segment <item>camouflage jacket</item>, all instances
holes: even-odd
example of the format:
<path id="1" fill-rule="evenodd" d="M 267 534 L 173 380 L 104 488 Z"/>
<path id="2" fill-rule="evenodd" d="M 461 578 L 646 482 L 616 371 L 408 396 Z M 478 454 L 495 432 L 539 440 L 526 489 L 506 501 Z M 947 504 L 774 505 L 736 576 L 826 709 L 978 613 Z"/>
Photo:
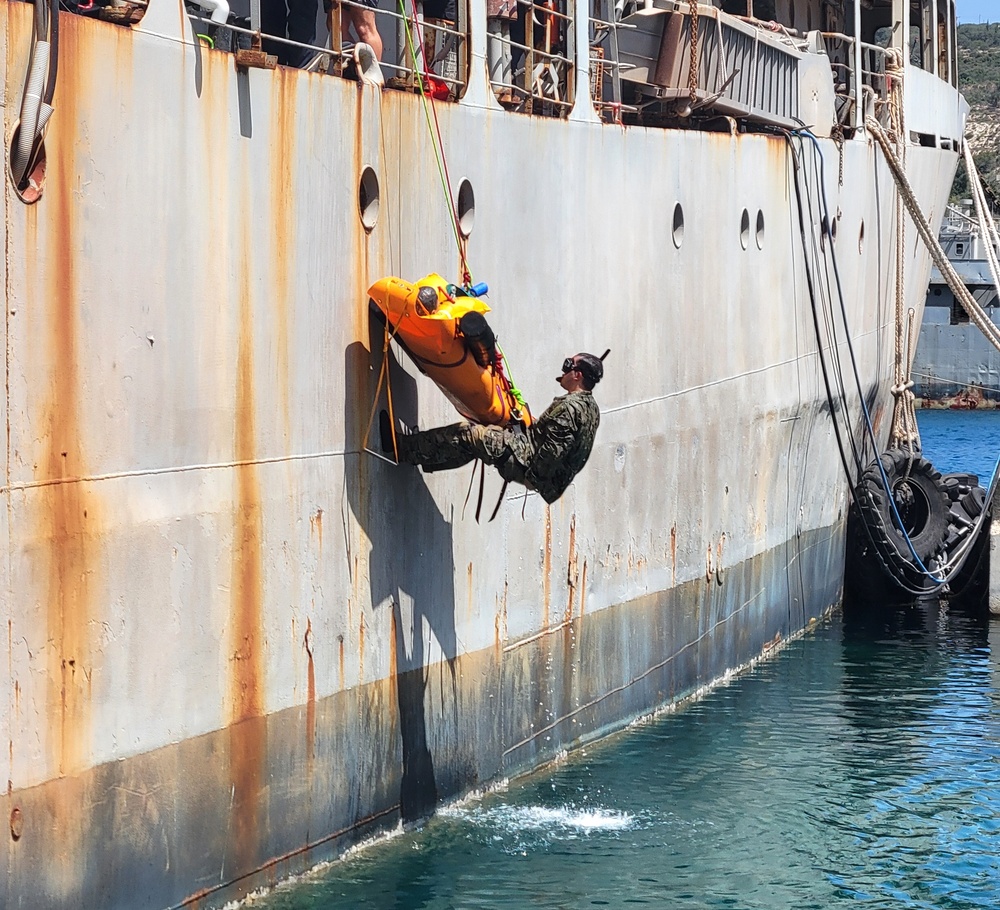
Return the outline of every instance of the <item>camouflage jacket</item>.
<path id="1" fill-rule="evenodd" d="M 590 454 L 600 420 L 599 409 L 591 391 L 578 391 L 557 397 L 539 418 L 531 424 L 527 432 L 531 450 L 530 463 L 526 465 L 525 478 L 526 484 L 535 490 L 549 503 L 556 501 L 565 491 L 576 474 L 582 469 Z"/>

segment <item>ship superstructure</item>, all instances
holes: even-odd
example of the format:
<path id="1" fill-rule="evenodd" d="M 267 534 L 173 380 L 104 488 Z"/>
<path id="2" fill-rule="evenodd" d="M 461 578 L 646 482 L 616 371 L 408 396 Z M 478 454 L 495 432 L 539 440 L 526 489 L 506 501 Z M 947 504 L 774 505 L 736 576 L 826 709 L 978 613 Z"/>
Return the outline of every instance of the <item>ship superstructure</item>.
<path id="1" fill-rule="evenodd" d="M 345 0 L 315 11 L 316 32 L 299 69 L 274 64 L 285 41 L 258 40 L 262 10 L 189 9 L 171 0 L 59 13 L 46 25 L 37 6 L 4 2 L 5 139 L 20 173 L 6 180 L 3 259 L 6 441 L 0 535 L 9 674 L 0 719 L 7 743 L 9 835 L 0 838 L 0 904 L 12 908 L 213 906 L 303 869 L 374 833 L 427 814 L 439 801 L 518 773 L 711 684 L 799 633 L 841 597 L 849 486 L 839 431 L 858 422 L 863 398 L 884 441 L 892 404 L 896 288 L 919 315 L 931 263 L 912 231 L 899 234 L 894 178 L 865 127 L 870 116 L 893 132 L 918 201 L 937 230 L 945 210 L 968 110 L 957 89 L 953 0 L 785 0 L 718 6 L 685 2 L 521 4 L 504 29 L 478 0 L 442 10 L 378 9 L 381 63 L 344 45 Z M 568 353 L 612 349 L 597 396 L 603 415 L 591 461 L 557 504 L 511 489 L 495 522 L 478 524 L 463 507 L 469 475 L 396 468 L 368 451 L 385 358 L 396 411 L 407 426 L 450 423 L 456 414 L 434 385 L 400 358 L 370 314 L 366 290 L 382 275 L 460 277 L 464 268 L 490 284 L 491 324 L 525 395 L 538 412 L 558 390 L 551 377 Z M 24 75 L 41 56 L 32 35 L 57 36 L 58 71 L 38 63 L 31 93 Z M 861 387 L 831 387 L 830 370 L 854 358 Z"/>

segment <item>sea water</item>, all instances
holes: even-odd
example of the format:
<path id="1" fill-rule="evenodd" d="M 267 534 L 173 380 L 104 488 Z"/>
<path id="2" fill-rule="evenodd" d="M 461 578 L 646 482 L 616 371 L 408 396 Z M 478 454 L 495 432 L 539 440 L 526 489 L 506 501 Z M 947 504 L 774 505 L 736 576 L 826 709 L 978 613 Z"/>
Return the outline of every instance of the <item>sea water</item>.
<path id="1" fill-rule="evenodd" d="M 860 619 L 835 617 L 765 662 L 690 704 L 575 752 L 557 765 L 490 794 L 442 809 L 418 830 L 405 832 L 251 902 L 269 910 L 533 908 L 635 907 L 770 910 L 817 908 L 1000 908 L 1000 623 L 951 612 L 936 603 Z M 978 472 L 986 486 L 1000 451 L 1000 413 L 920 412 L 924 451 L 941 470 Z"/>

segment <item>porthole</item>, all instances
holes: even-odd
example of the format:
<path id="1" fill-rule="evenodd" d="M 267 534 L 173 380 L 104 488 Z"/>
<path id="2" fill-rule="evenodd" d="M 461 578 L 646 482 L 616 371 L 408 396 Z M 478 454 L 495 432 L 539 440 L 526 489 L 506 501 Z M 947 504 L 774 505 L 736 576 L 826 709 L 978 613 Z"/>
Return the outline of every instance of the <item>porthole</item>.
<path id="1" fill-rule="evenodd" d="M 359 211 L 362 224 L 366 231 L 370 231 L 375 227 L 378 218 L 380 202 L 380 192 L 378 179 L 374 170 L 370 167 L 366 167 L 362 174 L 359 189 Z"/>
<path id="2" fill-rule="evenodd" d="M 858 248 L 859 254 L 862 254 L 864 249 L 865 229 L 864 221 L 862 221 L 860 226 L 858 244 Z"/>
<path id="3" fill-rule="evenodd" d="M 839 217 L 835 216 L 832 221 L 831 228 L 831 232 L 832 240 L 836 242 L 838 234 Z"/>
<path id="4" fill-rule="evenodd" d="M 758 210 L 756 221 L 756 232 L 755 236 L 757 248 L 761 251 L 763 249 L 765 230 L 765 220 L 762 210 Z"/>
<path id="5" fill-rule="evenodd" d="M 46 152 L 44 140 L 38 147 L 33 158 L 29 163 L 29 168 L 20 186 L 15 185 L 15 190 L 21 201 L 27 204 L 32 204 L 38 201 L 43 193 L 46 170 Z M 8 163 L 14 159 L 20 135 L 20 123 L 13 132 L 9 148 Z M 15 182 L 12 173 L 8 170 L 12 186 Z"/>
<path id="6" fill-rule="evenodd" d="M 744 250 L 748 248 L 750 236 L 750 218 L 748 210 L 744 209 L 741 216 L 740 239 L 741 245 Z"/>
<path id="7" fill-rule="evenodd" d="M 682 207 L 680 203 L 676 203 L 673 211 L 672 230 L 672 238 L 675 248 L 680 249 L 683 241 L 685 226 L 684 215 Z"/>
<path id="8" fill-rule="evenodd" d="M 468 238 L 473 230 L 475 219 L 475 200 L 473 188 L 469 180 L 463 179 L 459 187 L 456 205 L 456 210 L 459 229 L 463 237 Z"/>

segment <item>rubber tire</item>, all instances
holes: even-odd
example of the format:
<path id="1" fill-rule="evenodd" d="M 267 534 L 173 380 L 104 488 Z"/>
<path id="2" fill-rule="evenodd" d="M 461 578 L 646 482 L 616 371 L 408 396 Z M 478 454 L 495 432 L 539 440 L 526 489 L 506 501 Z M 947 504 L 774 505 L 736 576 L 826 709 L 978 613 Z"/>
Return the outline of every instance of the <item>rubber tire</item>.
<path id="1" fill-rule="evenodd" d="M 984 488 L 980 486 L 976 486 L 962 498 L 961 503 L 962 507 L 971 519 L 976 519 L 983 512 L 986 502 L 986 492 Z"/>
<path id="2" fill-rule="evenodd" d="M 921 526 L 910 535 L 910 542 L 920 561 L 926 566 L 929 559 L 942 551 L 949 531 L 949 513 L 951 501 L 942 483 L 941 475 L 928 460 L 918 456 L 911 463 L 909 453 L 896 449 L 885 453 L 880 460 L 892 490 L 897 490 L 903 483 L 908 484 L 927 504 L 927 515 Z M 862 516 L 876 542 L 880 542 L 907 563 L 912 564 L 913 558 L 905 538 L 896 526 L 892 508 L 888 502 L 878 466 L 874 464 L 864 472 L 859 489 L 858 503 Z"/>
<path id="3" fill-rule="evenodd" d="M 972 489 L 979 485 L 979 478 L 977 475 L 968 473 L 951 473 L 942 475 L 941 482 L 943 488 L 952 502 L 957 502 Z"/>

